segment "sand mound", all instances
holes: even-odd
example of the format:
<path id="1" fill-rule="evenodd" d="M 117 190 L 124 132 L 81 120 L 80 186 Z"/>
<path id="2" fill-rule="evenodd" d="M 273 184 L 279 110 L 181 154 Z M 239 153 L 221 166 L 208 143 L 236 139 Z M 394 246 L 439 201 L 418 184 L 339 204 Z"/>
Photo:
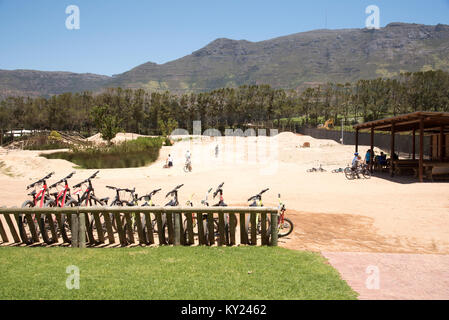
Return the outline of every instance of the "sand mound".
<path id="1" fill-rule="evenodd" d="M 137 139 L 139 137 L 148 137 L 146 136 L 133 133 L 118 133 L 115 138 L 110 141 L 115 144 L 120 143 L 125 141 L 129 141 Z M 98 133 L 86 139 L 89 141 L 99 145 L 108 143 L 107 142 L 107 141 L 103 139 L 102 138 L 100 133 Z"/>

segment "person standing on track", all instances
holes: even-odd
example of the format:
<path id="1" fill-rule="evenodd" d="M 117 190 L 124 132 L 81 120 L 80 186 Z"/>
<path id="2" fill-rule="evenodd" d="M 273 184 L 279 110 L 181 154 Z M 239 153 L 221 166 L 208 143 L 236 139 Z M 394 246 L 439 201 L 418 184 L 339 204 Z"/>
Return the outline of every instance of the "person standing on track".
<path id="1" fill-rule="evenodd" d="M 169 154 L 167 160 L 167 164 L 168 168 L 174 167 L 173 166 L 173 157 L 172 159 L 171 154 Z"/>

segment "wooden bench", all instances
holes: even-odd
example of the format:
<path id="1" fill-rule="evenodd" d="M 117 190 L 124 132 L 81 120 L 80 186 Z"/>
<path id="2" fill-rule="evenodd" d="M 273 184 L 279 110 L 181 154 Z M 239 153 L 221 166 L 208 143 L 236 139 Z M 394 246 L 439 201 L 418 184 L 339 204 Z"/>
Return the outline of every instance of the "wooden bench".
<path id="1" fill-rule="evenodd" d="M 418 174 L 419 168 L 419 161 L 417 160 L 395 160 L 393 161 L 394 167 L 394 173 L 400 175 L 405 171 L 408 170 L 413 171 L 415 176 L 419 175 Z"/>
<path id="2" fill-rule="evenodd" d="M 449 173 L 444 173 L 434 172 L 433 168 L 434 169 L 439 168 L 449 168 L 449 162 L 424 162 L 423 165 L 424 169 L 424 173 L 427 179 L 434 181 L 434 176 L 443 175 L 449 175 Z"/>

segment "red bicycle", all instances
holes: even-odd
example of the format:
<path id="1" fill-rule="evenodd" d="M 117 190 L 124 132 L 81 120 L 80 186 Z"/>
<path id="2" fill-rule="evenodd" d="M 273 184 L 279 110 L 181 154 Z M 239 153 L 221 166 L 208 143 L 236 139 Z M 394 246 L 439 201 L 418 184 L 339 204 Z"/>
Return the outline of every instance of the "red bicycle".
<path id="1" fill-rule="evenodd" d="M 74 171 L 68 175 L 47 188 L 50 190 L 57 188 L 62 184 L 65 184 L 62 190 L 50 194 L 55 198 L 44 203 L 46 207 L 55 207 L 76 206 L 77 201 L 71 197 L 70 188 L 68 183 L 68 179 L 72 178 L 75 173 Z M 53 219 L 53 224 L 54 224 L 59 235 L 61 235 L 65 243 L 72 243 L 67 232 L 70 232 L 69 223 L 65 214 L 61 214 Z M 48 216 L 44 219 L 44 223 L 46 228 L 51 230 L 50 224 L 52 223 L 48 220 Z"/>
<path id="2" fill-rule="evenodd" d="M 69 174 L 69 175 L 50 186 L 49 185 L 48 189 L 51 190 L 58 187 L 59 186 L 64 183 L 64 188 L 60 191 L 52 193 L 51 195 L 55 198 L 46 202 L 45 206 L 50 207 L 63 207 L 67 204 L 66 203 L 72 200 L 70 190 L 70 188 L 68 184 L 68 179 L 72 178 L 73 176 L 76 172 L 73 172 Z"/>
<path id="3" fill-rule="evenodd" d="M 278 193 L 279 206 L 278 223 L 278 236 L 279 238 L 289 236 L 292 232 L 294 227 L 293 222 L 289 219 L 285 217 L 286 208 L 284 203 L 282 202 L 280 193 L 279 195 Z"/>
<path id="4" fill-rule="evenodd" d="M 45 242 L 50 242 L 45 231 L 45 225 L 44 218 L 39 215 L 33 214 L 20 214 L 17 221 L 20 235 L 24 243 L 30 244 L 34 242 L 34 235 L 38 236 L 42 233 Z M 39 208 L 43 208 L 46 201 L 50 200 L 50 196 L 46 181 L 55 173 L 53 172 L 41 179 L 27 186 L 27 190 L 33 188 L 37 188 L 27 195 L 34 197 L 32 198 L 34 199 L 25 201 L 22 205 L 22 208 L 32 208 L 38 206 Z M 37 187 L 42 186 L 38 192 Z M 36 225 L 40 226 L 37 230 Z"/>

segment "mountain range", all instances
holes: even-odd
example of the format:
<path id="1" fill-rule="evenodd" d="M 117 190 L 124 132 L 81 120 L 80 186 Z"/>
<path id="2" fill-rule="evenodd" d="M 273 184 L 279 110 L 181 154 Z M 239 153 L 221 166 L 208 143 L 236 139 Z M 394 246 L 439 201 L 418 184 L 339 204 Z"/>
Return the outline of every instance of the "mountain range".
<path id="1" fill-rule="evenodd" d="M 402 72 L 426 71 L 440 69 L 449 72 L 449 26 L 441 24 L 434 26 L 416 24 L 392 23 L 378 30 L 359 29 L 319 30 L 299 33 L 258 42 L 220 38 L 187 56 L 162 64 L 149 62 L 138 66 L 126 72 L 111 77 L 102 75 L 28 70 L 0 70 L 0 95 L 48 96 L 65 92 L 78 92 L 86 90 L 97 92 L 107 87 L 138 88 L 161 91 L 169 90 L 175 93 L 200 92 L 226 87 L 257 84 L 268 84 L 275 88 L 296 89 L 311 83 L 338 82 L 342 83 L 380 77 L 391 78 Z"/>

